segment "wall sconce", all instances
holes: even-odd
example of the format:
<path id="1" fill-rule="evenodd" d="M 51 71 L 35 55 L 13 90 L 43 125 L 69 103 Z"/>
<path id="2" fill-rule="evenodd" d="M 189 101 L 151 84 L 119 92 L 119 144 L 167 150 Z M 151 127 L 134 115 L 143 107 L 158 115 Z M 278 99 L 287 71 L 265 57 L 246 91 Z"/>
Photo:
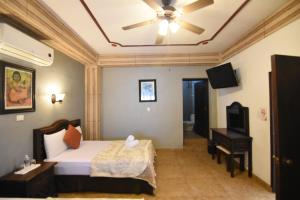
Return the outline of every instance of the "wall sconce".
<path id="1" fill-rule="evenodd" d="M 52 94 L 51 99 L 52 104 L 55 104 L 57 102 L 62 103 L 65 96 L 65 94 L 63 93 L 59 93 L 61 94 Z"/>

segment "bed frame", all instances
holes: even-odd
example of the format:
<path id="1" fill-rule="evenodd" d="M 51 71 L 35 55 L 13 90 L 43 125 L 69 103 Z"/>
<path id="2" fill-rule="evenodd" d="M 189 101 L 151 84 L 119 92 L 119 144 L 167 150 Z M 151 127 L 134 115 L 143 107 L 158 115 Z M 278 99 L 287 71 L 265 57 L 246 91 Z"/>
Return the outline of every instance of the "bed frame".
<path id="1" fill-rule="evenodd" d="M 82 175 L 56 175 L 55 178 L 57 192 L 65 193 L 70 192 L 94 192 L 117 193 L 133 193 L 137 194 L 144 193 L 153 195 L 154 188 L 144 180 L 128 178 L 121 178 L 99 177 L 93 177 Z M 52 134 L 59 131 L 63 129 L 67 129 L 68 125 L 71 124 L 74 126 L 80 126 L 80 119 L 69 121 L 64 119 L 55 122 L 49 126 L 33 130 L 33 156 L 38 162 L 42 162 L 46 158 L 46 154 L 44 144 L 44 134 Z"/>

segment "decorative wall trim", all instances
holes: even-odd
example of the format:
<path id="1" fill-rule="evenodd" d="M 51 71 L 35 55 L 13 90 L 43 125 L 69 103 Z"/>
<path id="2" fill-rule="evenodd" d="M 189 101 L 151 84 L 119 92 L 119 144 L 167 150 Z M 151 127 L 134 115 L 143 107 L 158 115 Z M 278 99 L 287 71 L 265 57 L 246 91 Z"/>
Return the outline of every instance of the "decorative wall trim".
<path id="1" fill-rule="evenodd" d="M 300 1 L 298 0 L 291 0 L 273 14 L 265 19 L 261 22 L 251 31 L 243 38 L 234 44 L 234 45 L 222 52 L 222 60 L 226 60 L 230 58 L 261 40 L 265 38 L 274 32 L 280 29 L 299 18 L 300 16 Z"/>
<path id="2" fill-rule="evenodd" d="M 98 60 L 98 65 L 102 67 L 112 67 L 131 66 L 135 67 L 144 66 L 170 66 L 168 65 L 177 66 L 210 66 L 218 64 L 221 62 L 219 54 L 215 53 L 204 53 L 202 54 L 148 54 L 114 55 L 99 55 Z"/>
<path id="3" fill-rule="evenodd" d="M 97 53 L 88 45 L 76 34 L 72 30 L 62 23 L 62 20 L 59 18 L 44 5 L 41 1 L 37 0 L 0 0 L 0 12 L 7 15 L 17 21 L 21 23 L 28 28 L 33 31 L 39 30 L 42 33 L 50 38 L 50 40 L 41 40 L 46 44 L 54 48 L 75 59 L 84 64 L 89 63 L 96 64 Z"/>
<path id="4" fill-rule="evenodd" d="M 86 65 L 85 68 L 85 134 L 84 138 L 88 140 L 100 140 L 100 109 L 101 95 L 100 91 L 101 87 L 100 83 L 102 82 L 101 77 L 102 69 L 96 65 Z"/>
<path id="5" fill-rule="evenodd" d="M 207 44 L 207 42 L 214 40 L 221 32 L 234 18 L 250 1 L 251 0 L 244 0 L 244 1 L 239 7 L 224 23 L 209 39 L 202 40 L 196 43 L 186 44 L 185 43 L 179 44 L 147 44 L 143 45 L 139 44 L 130 44 L 132 45 L 126 44 L 122 44 L 119 42 L 115 41 L 111 41 L 110 39 L 96 18 L 93 13 L 90 9 L 88 5 L 86 4 L 85 0 L 80 0 L 80 1 L 82 5 L 89 15 L 97 27 L 108 43 L 112 44 L 113 45 L 117 45 L 121 47 L 146 47 L 165 46 L 197 46 L 201 44 Z"/>
<path id="6" fill-rule="evenodd" d="M 224 51 L 219 53 L 195 54 L 167 54 L 163 55 L 159 54 L 144 54 L 134 55 L 130 54 L 120 55 L 99 55 L 90 47 L 76 34 L 69 28 L 64 25 L 61 19 L 56 16 L 48 7 L 38 0 L 0 0 L 0 13 L 8 16 L 21 23 L 29 29 L 38 34 L 42 34 L 43 37 L 47 36 L 47 39 L 41 40 L 46 44 L 58 50 L 84 64 L 97 64 L 102 67 L 138 66 L 186 66 L 190 65 L 199 66 L 207 66 L 216 65 L 223 62 L 233 56 L 247 48 L 300 17 L 300 0 L 292 0 L 288 2 L 272 15 L 265 19 L 243 38 Z"/>

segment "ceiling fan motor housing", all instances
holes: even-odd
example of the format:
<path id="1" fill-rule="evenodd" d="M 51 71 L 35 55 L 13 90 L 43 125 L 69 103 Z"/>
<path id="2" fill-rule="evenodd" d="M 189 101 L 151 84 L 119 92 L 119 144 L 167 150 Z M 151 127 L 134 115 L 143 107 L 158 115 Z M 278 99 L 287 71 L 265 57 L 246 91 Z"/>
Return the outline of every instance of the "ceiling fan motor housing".
<path id="1" fill-rule="evenodd" d="M 189 31 L 199 35 L 206 31 L 200 27 L 190 23 L 180 18 L 183 14 L 193 12 L 200 9 L 210 5 L 214 3 L 214 0 L 197 0 L 192 3 L 188 4 L 184 6 L 179 10 L 178 10 L 173 6 L 175 1 L 172 4 L 172 0 L 161 0 L 161 3 L 158 3 L 158 0 L 142 0 L 157 13 L 157 18 L 152 19 L 122 27 L 123 30 L 128 30 L 136 28 L 143 26 L 152 24 L 159 20 L 160 28 L 156 40 L 155 44 L 162 44 L 164 37 L 167 33 L 169 28 L 174 34 L 180 27 Z"/>
<path id="2" fill-rule="evenodd" d="M 172 11 L 172 12 L 177 10 L 172 6 L 169 5 L 161 7 L 166 11 Z"/>
<path id="3" fill-rule="evenodd" d="M 162 0 L 163 5 L 165 6 L 169 6 L 171 4 L 171 0 Z"/>
<path id="4" fill-rule="evenodd" d="M 174 14 L 175 9 L 173 8 L 175 7 L 171 7 L 174 9 L 165 9 L 165 7 L 163 7 L 164 11 L 163 16 L 162 17 L 170 19 L 175 19 L 176 17 Z"/>

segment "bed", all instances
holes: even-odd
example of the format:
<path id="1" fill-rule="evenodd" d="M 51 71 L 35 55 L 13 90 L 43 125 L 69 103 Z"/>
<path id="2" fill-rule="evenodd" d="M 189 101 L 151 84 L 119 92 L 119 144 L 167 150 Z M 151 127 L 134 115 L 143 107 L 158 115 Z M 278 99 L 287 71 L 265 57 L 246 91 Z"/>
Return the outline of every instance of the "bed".
<path id="1" fill-rule="evenodd" d="M 69 150 L 54 158 L 47 161 L 53 161 L 57 162 L 55 169 L 55 177 L 56 187 L 58 192 L 94 192 L 117 193 L 136 193 L 134 194 L 144 193 L 153 195 L 154 189 L 153 185 L 146 181 L 141 179 L 123 177 L 119 178 L 113 177 L 92 177 L 89 175 L 90 167 L 90 161 L 95 154 L 96 151 L 100 151 L 109 146 L 112 141 L 81 141 L 81 147 L 77 150 L 79 151 Z M 44 143 L 44 136 L 45 134 L 49 135 L 57 132 L 63 129 L 67 129 L 69 123 L 75 127 L 80 125 L 80 120 L 71 120 L 73 121 L 62 120 L 57 121 L 51 125 L 46 127 L 35 129 L 33 131 L 33 157 L 39 162 L 46 161 L 46 153 Z"/>

